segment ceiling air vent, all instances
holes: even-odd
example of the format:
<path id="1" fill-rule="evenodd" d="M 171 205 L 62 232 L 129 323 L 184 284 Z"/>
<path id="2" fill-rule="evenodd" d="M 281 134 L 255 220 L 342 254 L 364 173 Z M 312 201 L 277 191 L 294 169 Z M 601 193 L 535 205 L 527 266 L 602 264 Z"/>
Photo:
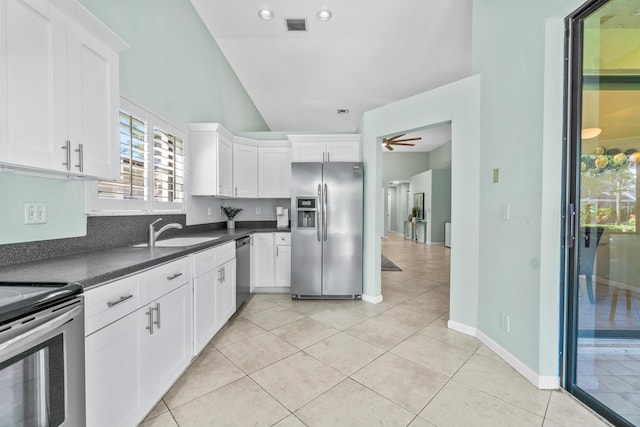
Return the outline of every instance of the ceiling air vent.
<path id="1" fill-rule="evenodd" d="M 287 31 L 307 31 L 306 23 L 306 19 L 304 18 L 287 18 L 286 21 Z"/>

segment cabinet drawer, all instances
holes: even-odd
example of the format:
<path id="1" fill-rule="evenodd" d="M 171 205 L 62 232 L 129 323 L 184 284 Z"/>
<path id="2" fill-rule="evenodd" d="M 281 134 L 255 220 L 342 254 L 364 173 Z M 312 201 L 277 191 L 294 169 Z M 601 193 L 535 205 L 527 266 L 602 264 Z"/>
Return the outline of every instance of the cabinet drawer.
<path id="1" fill-rule="evenodd" d="M 194 276 L 198 277 L 216 268 L 220 265 L 234 258 L 235 258 L 235 242 L 228 242 L 228 243 L 206 250 L 199 252 L 194 255 Z"/>
<path id="2" fill-rule="evenodd" d="M 291 233 L 274 233 L 275 235 L 275 245 L 291 245 Z"/>
<path id="3" fill-rule="evenodd" d="M 185 257 L 159 266 L 142 273 L 144 284 L 141 281 L 141 287 L 144 286 L 147 292 L 141 292 L 145 297 L 144 304 L 157 298 L 177 288 L 191 280 L 191 271 L 189 258 Z"/>
<path id="4" fill-rule="evenodd" d="M 145 303 L 145 301 L 141 301 L 138 280 L 139 274 L 115 281 L 94 289 L 88 290 L 85 294 L 85 336 L 86 336 L 107 325 L 123 317 L 132 312 Z"/>
<path id="5" fill-rule="evenodd" d="M 235 249 L 235 241 L 233 241 L 217 247 L 217 266 L 225 263 L 236 257 Z"/>

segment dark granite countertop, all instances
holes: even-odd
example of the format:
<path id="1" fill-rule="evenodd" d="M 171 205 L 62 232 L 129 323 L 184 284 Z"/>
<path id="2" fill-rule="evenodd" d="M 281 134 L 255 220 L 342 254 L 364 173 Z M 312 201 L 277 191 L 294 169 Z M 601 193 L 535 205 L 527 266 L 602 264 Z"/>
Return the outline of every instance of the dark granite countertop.
<path id="1" fill-rule="evenodd" d="M 256 229 L 246 228 L 237 228 L 233 230 L 222 229 L 205 233 L 187 234 L 180 236 L 219 237 L 209 242 L 183 247 L 160 247 L 150 248 L 126 246 L 52 258 L 0 267 L 0 281 L 13 282 L 59 282 L 78 283 L 87 289 L 96 285 L 105 283 L 208 248 L 214 247 L 255 233 L 276 232 L 290 232 L 290 229 L 263 228 Z"/>

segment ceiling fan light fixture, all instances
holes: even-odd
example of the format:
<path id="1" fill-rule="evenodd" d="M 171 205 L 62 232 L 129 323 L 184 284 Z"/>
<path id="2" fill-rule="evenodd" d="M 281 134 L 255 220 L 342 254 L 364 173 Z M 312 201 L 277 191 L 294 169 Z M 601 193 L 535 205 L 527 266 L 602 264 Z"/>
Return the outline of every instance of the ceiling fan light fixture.
<path id="1" fill-rule="evenodd" d="M 273 17 L 274 16 L 272 11 L 268 9 L 264 8 L 265 9 L 261 9 L 258 11 L 258 15 L 261 19 L 266 20 L 271 20 Z"/>
<path id="2" fill-rule="evenodd" d="M 319 21 L 323 21 L 324 22 L 329 21 L 332 17 L 332 13 L 331 11 L 326 9 L 321 9 L 323 10 L 318 11 L 316 15 L 316 17 Z"/>
<path id="3" fill-rule="evenodd" d="M 584 139 L 591 139 L 597 137 L 602 132 L 602 128 L 586 128 L 581 130 L 581 138 Z"/>

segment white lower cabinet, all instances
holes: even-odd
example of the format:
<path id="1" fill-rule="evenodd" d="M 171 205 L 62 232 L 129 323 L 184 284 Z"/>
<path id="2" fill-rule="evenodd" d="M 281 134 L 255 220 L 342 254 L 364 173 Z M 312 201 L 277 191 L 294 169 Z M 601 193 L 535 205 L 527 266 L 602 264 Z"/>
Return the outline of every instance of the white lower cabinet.
<path id="1" fill-rule="evenodd" d="M 215 321 L 218 330 L 225 324 L 234 313 L 236 308 L 236 287 L 235 289 L 236 262 L 235 258 L 220 266 L 221 278 L 216 284 L 215 291 Z"/>
<path id="2" fill-rule="evenodd" d="M 85 339 L 86 407 L 87 426 L 130 426 L 138 424 L 190 363 L 193 355 L 193 336 L 192 295 L 191 272 L 188 259 L 184 258 L 86 292 Z M 165 293 L 157 297 L 160 288 Z"/>
<path id="3" fill-rule="evenodd" d="M 291 287 L 291 245 L 277 245 L 276 248 L 275 280 L 275 287 Z"/>
<path id="4" fill-rule="evenodd" d="M 290 288 L 291 264 L 291 237 L 290 233 L 277 232 L 278 233 L 257 233 L 253 236 L 252 259 L 251 265 L 252 271 L 253 291 L 258 292 L 282 292 Z"/>
<path id="5" fill-rule="evenodd" d="M 193 258 L 194 280 L 194 354 L 199 353 L 233 314 L 235 310 L 235 242 L 230 242 L 223 245 L 196 253 Z"/>
<path id="6" fill-rule="evenodd" d="M 138 313 L 134 312 L 87 337 L 85 341 L 86 369 L 86 402 L 87 426 L 133 426 L 137 424 L 145 412 L 141 402 L 142 398 L 140 367 L 140 338 Z"/>
<path id="7" fill-rule="evenodd" d="M 152 302 L 138 312 L 141 337 L 141 362 L 140 366 L 142 389 L 142 406 L 150 410 L 166 392 L 189 364 L 192 357 L 192 294 L 190 285 L 186 284 L 177 289 Z"/>
<path id="8" fill-rule="evenodd" d="M 274 237 L 274 233 L 256 233 L 253 237 L 254 249 L 252 262 L 252 266 L 254 274 L 254 289 L 257 290 L 260 288 L 273 287 L 275 278 L 275 265 L 274 260 L 275 256 Z"/>

